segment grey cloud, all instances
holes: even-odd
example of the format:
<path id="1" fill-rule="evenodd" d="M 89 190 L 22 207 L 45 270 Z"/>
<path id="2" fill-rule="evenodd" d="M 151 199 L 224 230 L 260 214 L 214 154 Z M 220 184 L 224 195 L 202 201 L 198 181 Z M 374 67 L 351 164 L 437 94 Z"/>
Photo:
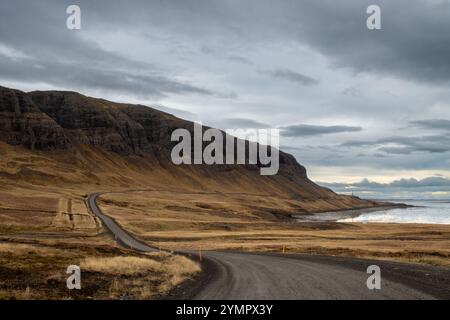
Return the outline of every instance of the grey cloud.
<path id="1" fill-rule="evenodd" d="M 450 187 L 450 179 L 445 178 L 441 177 L 429 177 L 421 180 L 413 179 L 415 178 L 397 180 L 389 184 L 390 186 L 395 187 L 409 188 L 422 187 L 428 187 L 439 186 L 437 187 L 443 186 Z"/>
<path id="2" fill-rule="evenodd" d="M 314 125 L 298 124 L 300 125 L 295 125 L 280 127 L 281 135 L 288 137 L 295 137 L 314 136 L 318 135 L 331 134 L 351 132 L 357 132 L 362 131 L 362 127 L 352 126 L 345 126 L 341 125 L 329 126 L 322 126 Z"/>
<path id="3" fill-rule="evenodd" d="M 77 31 L 69 31 L 65 26 L 66 15 L 65 10 L 69 2 L 59 1 L 39 2 L 20 0 L 16 2 L 0 2 L 1 17 L 0 22 L 0 44 L 21 52 L 28 58 L 24 59 L 15 59 L 5 56 L 1 56 L 0 65 L 0 80 L 7 80 L 31 82 L 42 82 L 57 86 L 61 86 L 72 89 L 90 89 L 129 94 L 147 98 L 161 97 L 170 94 L 176 94 L 221 95 L 210 90 L 175 80 L 156 67 L 152 64 L 133 60 L 113 52 L 102 49 L 94 42 L 81 37 L 82 33 Z M 83 2 L 82 9 L 83 16 L 92 14 L 92 11 L 86 10 Z M 89 28 L 88 23 L 83 23 L 84 28 Z"/>
<path id="4" fill-rule="evenodd" d="M 16 1 L 1 1 L 0 6 L 0 43 L 9 46 L 22 52 L 31 57 L 37 57 L 49 63 L 54 62 L 76 63 L 107 67 L 139 69 L 149 65 L 131 60 L 116 53 L 104 50 L 94 42 L 81 37 L 81 33 L 77 31 L 70 31 L 65 27 L 66 19 L 65 10 L 68 4 L 63 1 L 56 1 L 40 2 L 20 0 Z"/>
<path id="5" fill-rule="evenodd" d="M 267 71 L 262 71 L 262 73 L 270 75 L 276 78 L 281 79 L 301 85 L 306 86 L 313 85 L 317 85 L 319 82 L 315 79 L 306 75 L 302 74 L 298 72 L 285 69 L 275 69 L 277 70 Z"/>
<path id="6" fill-rule="evenodd" d="M 415 149 L 410 147 L 381 147 L 376 150 L 390 154 L 410 154 L 415 151 Z"/>
<path id="7" fill-rule="evenodd" d="M 389 183 L 379 183 L 364 179 L 359 182 L 355 183 L 323 183 L 328 186 L 337 188 L 342 187 L 367 188 L 373 188 L 371 189 L 380 188 L 387 188 L 391 187 L 402 188 L 411 188 L 434 187 L 450 187 L 450 179 L 443 177 L 436 177 L 429 177 L 419 180 L 414 178 L 395 180 Z"/>
<path id="8" fill-rule="evenodd" d="M 218 51 L 208 46 L 201 46 L 200 48 L 200 52 L 204 54 L 210 55 L 211 54 L 216 54 L 217 52 Z"/>
<path id="9" fill-rule="evenodd" d="M 298 147 L 296 147 L 285 145 L 281 145 L 280 148 L 280 150 L 289 151 L 303 151 L 303 149 Z"/>
<path id="10" fill-rule="evenodd" d="M 186 1 L 133 1 L 133 5 L 119 1 L 99 1 L 80 1 L 84 11 L 87 25 L 99 23 L 120 25 L 124 28 L 132 26 L 147 28 L 151 26 L 161 27 L 172 33 L 196 39 L 212 39 L 228 43 L 243 43 L 274 42 L 307 44 L 331 59 L 336 66 L 349 67 L 358 72 L 371 72 L 394 75 L 410 80 L 427 81 L 450 81 L 450 43 L 447 38 L 450 31 L 450 1 L 398 0 L 377 0 L 382 9 L 382 31 L 369 31 L 366 27 L 366 8 L 373 4 L 373 0 L 342 0 L 337 3 L 333 0 L 315 1 L 302 0 L 294 1 L 251 0 L 243 2 L 238 0 Z M 2 37 L 15 42 L 38 39 L 42 42 L 41 49 L 48 45 L 53 46 L 52 36 L 63 37 L 64 15 L 54 14 L 65 10 L 66 1 L 52 1 L 40 2 L 19 0 L 12 2 L 2 1 L 0 27 Z M 59 47 L 68 55 L 98 55 L 86 47 L 75 50 L 71 46 Z M 281 71 L 280 75 L 301 83 L 315 83 L 314 79 L 300 77 Z M 37 16 L 48 24 L 48 29 L 37 28 L 28 21 L 36 22 L 32 15 Z M 13 19 L 17 14 L 21 15 L 20 19 Z M 39 30 L 39 37 L 35 34 L 34 30 Z"/>
<path id="11" fill-rule="evenodd" d="M 241 118 L 228 118 L 215 123 L 219 126 L 224 129 L 236 129 L 240 128 L 247 129 L 251 128 L 252 129 L 266 128 L 270 128 L 271 126 L 267 124 L 257 121 L 251 119 Z"/>
<path id="12" fill-rule="evenodd" d="M 111 98 L 122 94 L 145 103 L 152 97 L 162 97 L 161 103 L 195 108 L 197 114 L 171 112 L 187 118 L 208 122 L 218 116 L 232 121 L 222 123 L 224 127 L 269 127 L 262 123 L 236 117 L 253 114 L 255 119 L 268 119 L 284 127 L 286 136 L 310 137 L 316 148 L 311 150 L 304 146 L 289 146 L 300 162 L 308 166 L 323 167 L 328 166 L 339 167 L 351 174 L 353 166 L 386 170 L 397 168 L 415 170 L 450 169 L 450 143 L 448 125 L 449 117 L 447 83 L 450 79 L 450 41 L 450 1 L 428 0 L 376 0 L 382 9 L 382 31 L 368 31 L 365 26 L 366 9 L 372 0 L 311 1 L 307 0 L 218 0 L 160 1 L 134 0 L 130 2 L 114 0 L 76 1 L 82 8 L 83 28 L 79 33 L 65 29 L 65 7 L 74 2 L 67 0 L 17 0 L 0 2 L 0 43 L 23 54 L 15 58 L 0 56 L 0 80 L 29 88 L 35 84 L 91 94 Z M 332 126 L 336 118 L 346 124 L 367 119 L 373 124 L 361 133 L 367 140 L 341 143 L 345 135 L 330 135 L 341 132 L 359 132 L 360 127 Z M 398 126 L 405 127 L 415 114 L 431 120 L 417 120 L 400 133 L 413 132 L 412 136 L 399 137 L 390 123 L 398 120 Z M 296 118 L 308 123 L 323 123 L 331 126 L 289 127 Z M 441 135 L 427 136 L 427 130 L 441 130 Z M 301 143 L 300 139 L 286 139 L 285 143 Z M 383 79 L 386 75 L 406 80 Z M 320 144 L 333 144 L 332 149 Z"/>
<path id="13" fill-rule="evenodd" d="M 338 1 L 327 0 L 325 1 L 303 1 L 299 4 L 300 10 L 294 11 L 299 15 L 296 35 L 300 39 L 305 40 L 333 60 L 336 66 L 350 67 L 359 72 L 372 72 L 391 75 L 410 80 L 429 82 L 448 82 L 450 78 L 450 43 L 447 36 L 450 31 L 450 1 L 399 0 L 395 1 L 385 0 L 379 0 L 376 4 L 382 8 L 382 30 L 370 31 L 365 27 L 366 13 L 366 8 L 374 2 L 370 0 L 355 1 L 349 0 Z"/>
<path id="14" fill-rule="evenodd" d="M 386 158 L 387 156 L 385 154 L 381 153 L 374 153 L 372 156 L 376 158 Z"/>
<path id="15" fill-rule="evenodd" d="M 227 60 L 233 62 L 237 62 L 243 64 L 249 65 L 253 65 L 253 62 L 249 59 L 243 56 L 235 54 L 227 54 L 223 52 L 224 51 L 210 46 L 206 46 L 204 45 L 200 47 L 199 51 L 203 54 L 213 56 L 220 59 Z"/>
<path id="16" fill-rule="evenodd" d="M 442 119 L 431 119 L 429 120 L 422 120 L 414 121 L 410 122 L 410 124 L 427 129 L 434 129 L 445 130 L 450 131 L 450 120 Z"/>
<path id="17" fill-rule="evenodd" d="M 364 179 L 359 182 L 350 184 L 346 183 L 332 183 L 318 182 L 322 185 L 332 189 L 337 192 L 358 195 L 362 195 L 367 198 L 369 194 L 370 198 L 399 199 L 412 198 L 421 199 L 448 199 L 448 194 L 450 191 L 450 179 L 439 177 L 429 177 L 421 180 L 413 179 L 415 178 L 397 180 L 390 183 L 379 183 Z"/>
<path id="18" fill-rule="evenodd" d="M 142 9 L 137 12 L 126 3 L 115 2 L 110 6 L 111 1 L 96 1 L 88 4 L 98 11 L 105 11 L 104 15 L 123 24 L 144 21 L 169 28 L 171 32 L 182 34 L 189 37 L 214 39 L 244 43 L 253 42 L 293 43 L 306 44 L 325 55 L 338 67 L 349 67 L 358 72 L 372 72 L 391 75 L 409 80 L 432 82 L 448 82 L 450 78 L 450 43 L 447 38 L 450 31 L 450 1 L 404 0 L 376 0 L 382 11 L 382 30 L 371 31 L 366 28 L 367 6 L 374 4 L 372 0 L 342 0 L 338 2 L 334 0 L 313 1 L 305 0 L 286 0 L 282 1 L 262 0 L 241 1 L 237 0 L 223 0 L 201 1 L 170 2 L 138 1 L 133 2 Z"/>
<path id="19" fill-rule="evenodd" d="M 243 64 L 252 65 L 253 63 L 253 62 L 246 58 L 241 56 L 235 55 L 231 55 L 227 56 L 227 59 L 231 61 L 238 62 Z"/>
<path id="20" fill-rule="evenodd" d="M 235 92 L 233 91 L 234 92 L 224 93 L 220 93 L 216 94 L 217 97 L 225 99 L 238 99 L 239 95 Z"/>
<path id="21" fill-rule="evenodd" d="M 0 78 L 4 80 L 15 80 L 19 81 L 24 79 L 28 82 L 44 82 L 56 84 L 70 88 L 74 86 L 78 88 L 91 89 L 99 89 L 105 91 L 126 93 L 147 98 L 164 96 L 169 93 L 174 94 L 190 94 L 213 95 L 213 92 L 187 84 L 174 81 L 158 74 L 131 72 L 123 70 L 105 69 L 101 67 L 91 66 L 87 64 L 52 62 L 40 60 L 22 60 L 18 61 L 4 56 L 0 59 Z"/>
<path id="22" fill-rule="evenodd" d="M 361 97 L 362 93 L 360 92 L 362 91 L 357 88 L 353 87 L 349 87 L 347 88 L 343 89 L 341 93 L 346 96 L 353 97 Z"/>
<path id="23" fill-rule="evenodd" d="M 450 190 L 450 178 L 434 176 L 432 177 L 428 177 L 420 180 L 412 178 L 408 179 L 403 178 L 389 183 L 379 183 L 364 179 L 356 183 L 334 183 L 318 182 L 322 185 L 332 189 L 337 192 L 344 193 L 353 193 L 357 195 L 360 193 L 367 196 L 368 192 L 375 198 L 399 198 L 407 196 L 412 196 L 416 198 L 434 198 L 447 197 L 445 196 Z M 442 192 L 444 195 L 440 196 Z"/>
<path id="24" fill-rule="evenodd" d="M 302 45 L 307 44 L 328 57 L 338 66 L 350 67 L 358 72 L 365 71 L 389 74 L 422 81 L 450 81 L 450 43 L 447 36 L 450 31 L 450 1 L 399 0 L 395 1 L 381 0 L 377 2 L 382 8 L 382 31 L 370 31 L 365 28 L 366 9 L 373 1 L 369 0 L 355 1 L 343 0 L 338 3 L 330 0 L 318 1 L 286 1 L 252 0 L 244 2 L 235 0 L 207 1 L 160 2 L 136 0 L 132 5 L 118 1 L 100 1 L 80 1 L 86 29 L 100 25 L 104 26 L 119 25 L 125 30 L 135 28 L 146 30 L 156 26 L 176 35 L 194 38 L 200 41 L 205 38 L 227 43 L 289 42 L 296 42 Z M 18 47 L 28 53 L 56 57 L 88 63 L 104 61 L 106 65 L 121 65 L 127 69 L 130 64 L 137 63 L 101 49 L 93 43 L 65 30 L 65 8 L 69 1 L 52 1 L 40 2 L 19 0 L 15 1 L 1 1 L 0 39 L 13 47 Z M 273 76 L 303 85 L 317 84 L 317 80 L 309 76 L 293 71 L 281 69 L 270 72 Z M 228 59 L 245 63 L 251 62 L 247 57 L 231 54 Z M 204 46 L 203 51 L 213 54 L 217 51 Z"/>
<path id="25" fill-rule="evenodd" d="M 382 188 L 384 184 L 369 181 L 368 179 L 364 179 L 359 182 L 355 183 L 350 183 L 352 184 L 346 183 L 334 182 L 330 183 L 324 182 L 318 182 L 319 184 L 335 189 L 346 189 L 367 188 Z"/>
<path id="26" fill-rule="evenodd" d="M 198 116 L 197 114 L 184 110 L 176 109 L 178 108 L 173 108 L 162 105 L 152 105 L 151 107 L 158 110 L 163 111 L 165 112 L 179 117 L 183 117 L 185 119 L 193 120 L 197 120 Z"/>
<path id="27" fill-rule="evenodd" d="M 437 153 L 425 152 L 417 152 L 412 155 L 399 153 L 393 154 L 379 151 L 377 147 L 367 146 L 359 146 L 350 148 L 337 145 L 332 148 L 323 148 L 320 144 L 325 143 L 322 141 L 315 141 L 318 145 L 294 145 L 298 150 L 294 148 L 290 150 L 300 161 L 304 165 L 308 168 L 313 166 L 322 168 L 331 167 L 339 167 L 345 172 L 353 173 L 351 168 L 365 168 L 370 171 L 381 172 L 392 170 L 409 170 L 413 171 L 428 170 L 442 170 L 447 171 L 450 167 L 450 151 Z M 287 141 L 282 144 L 286 145 Z M 334 148 L 338 149 L 335 152 Z"/>
<path id="28" fill-rule="evenodd" d="M 394 136 L 371 141 L 357 140 L 353 140 L 345 142 L 340 146 L 347 147 L 379 147 L 378 150 L 394 154 L 407 154 L 415 152 L 445 153 L 450 151 L 450 135 L 443 134 L 441 135 L 415 137 L 410 137 Z M 397 146 L 388 146 L 393 144 Z"/>

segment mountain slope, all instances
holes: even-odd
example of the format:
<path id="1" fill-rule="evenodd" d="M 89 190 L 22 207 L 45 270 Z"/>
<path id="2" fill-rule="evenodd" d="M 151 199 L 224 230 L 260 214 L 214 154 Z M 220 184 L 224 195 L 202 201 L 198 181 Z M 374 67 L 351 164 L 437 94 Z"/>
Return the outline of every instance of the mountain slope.
<path id="1" fill-rule="evenodd" d="M 84 185 L 99 188 L 161 188 L 191 190 L 207 192 L 227 192 L 269 194 L 288 199 L 301 200 L 305 205 L 303 211 L 318 211 L 373 206 L 373 202 L 335 194 L 331 190 L 318 186 L 308 179 L 305 168 L 298 163 L 292 155 L 280 151 L 280 170 L 276 176 L 260 176 L 259 165 L 186 165 L 176 166 L 171 163 L 170 153 L 175 143 L 170 141 L 172 131 L 178 128 L 185 128 L 193 132 L 193 123 L 145 106 L 122 104 L 84 96 L 74 92 L 40 91 L 28 93 L 0 87 L 0 135 L 2 159 L 0 163 L 0 179 L 17 184 L 31 184 L 61 186 L 69 184 Z"/>

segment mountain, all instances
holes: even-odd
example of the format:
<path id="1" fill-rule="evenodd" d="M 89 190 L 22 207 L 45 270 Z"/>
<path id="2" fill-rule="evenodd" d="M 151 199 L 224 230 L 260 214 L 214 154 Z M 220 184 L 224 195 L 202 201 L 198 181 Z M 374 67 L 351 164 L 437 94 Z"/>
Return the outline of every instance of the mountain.
<path id="1" fill-rule="evenodd" d="M 27 93 L 17 90 L 0 87 L 0 168 L 0 179 L 15 185 L 22 184 L 59 186 L 78 185 L 89 189 L 162 188 L 174 190 L 191 190 L 207 192 L 263 193 L 303 201 L 303 211 L 319 211 L 374 206 L 374 202 L 336 194 L 330 190 L 319 186 L 308 179 L 306 169 L 298 163 L 292 155 L 280 151 L 280 168 L 278 174 L 273 176 L 261 176 L 259 171 L 260 165 L 173 165 L 169 155 L 175 143 L 170 138 L 174 129 L 183 128 L 193 132 L 193 123 L 178 118 L 172 115 L 146 106 L 117 103 L 85 96 L 75 92 L 49 91 L 38 91 Z"/>

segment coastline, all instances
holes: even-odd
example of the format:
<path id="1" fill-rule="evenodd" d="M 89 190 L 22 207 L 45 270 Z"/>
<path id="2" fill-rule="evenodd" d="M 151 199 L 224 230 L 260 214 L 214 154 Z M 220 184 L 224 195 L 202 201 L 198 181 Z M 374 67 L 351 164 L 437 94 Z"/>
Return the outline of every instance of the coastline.
<path id="1" fill-rule="evenodd" d="M 355 218 L 363 214 L 368 213 L 379 211 L 397 209 L 414 207 L 411 205 L 400 203 L 398 204 L 389 204 L 372 207 L 359 208 L 351 209 L 345 209 L 312 213 L 311 215 L 292 215 L 292 218 L 297 222 L 336 222 L 343 219 Z"/>

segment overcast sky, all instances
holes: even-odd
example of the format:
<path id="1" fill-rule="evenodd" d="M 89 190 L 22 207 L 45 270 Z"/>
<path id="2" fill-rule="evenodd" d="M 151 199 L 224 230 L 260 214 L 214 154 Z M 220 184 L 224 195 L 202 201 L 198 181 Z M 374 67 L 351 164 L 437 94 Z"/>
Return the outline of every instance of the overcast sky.
<path id="1" fill-rule="evenodd" d="M 156 105 L 181 117 L 222 128 L 280 128 L 282 149 L 295 155 L 299 162 L 306 166 L 312 180 L 324 182 L 355 183 L 365 178 L 380 183 L 387 183 L 404 178 L 424 179 L 431 177 L 450 178 L 450 0 L 350 0 L 299 1 L 249 0 L 121 1 L 5 0 L 0 2 L 0 85 L 12 87 L 27 91 L 41 89 L 65 89 L 118 101 Z M 369 31 L 366 26 L 366 9 L 371 3 L 381 6 L 382 30 Z M 79 4 L 82 12 L 82 30 L 66 29 L 66 7 L 71 4 Z M 437 192 L 450 192 L 450 187 L 441 185 Z"/>

